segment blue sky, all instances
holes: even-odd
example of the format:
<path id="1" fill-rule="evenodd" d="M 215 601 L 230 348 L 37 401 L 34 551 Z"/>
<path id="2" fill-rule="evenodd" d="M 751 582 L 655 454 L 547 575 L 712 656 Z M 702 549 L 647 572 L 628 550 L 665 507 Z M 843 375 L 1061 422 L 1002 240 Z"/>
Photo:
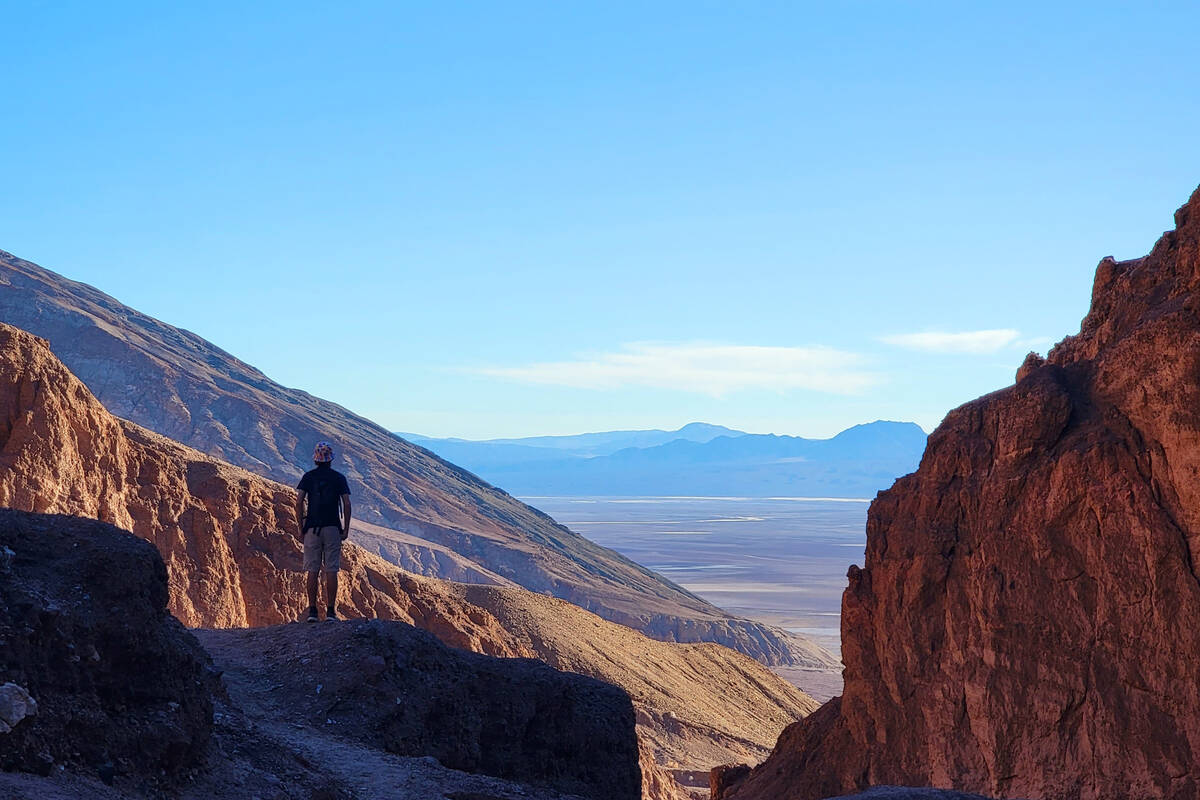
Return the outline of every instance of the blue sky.
<path id="1" fill-rule="evenodd" d="M 1008 384 L 1024 355 L 1078 330 L 1099 258 L 1144 255 L 1200 180 L 1200 91 L 1194 55 L 1200 8 L 1192 3 L 740 3 L 378 3 L 130 4 L 0 4 L 6 44 L 0 51 L 0 248 L 102 289 L 140 310 L 203 335 L 282 382 L 333 399 L 394 429 L 473 438 L 674 426 L 698 419 L 754 431 L 820 436 L 875 418 L 914 420 L 930 430 L 951 407 Z"/>

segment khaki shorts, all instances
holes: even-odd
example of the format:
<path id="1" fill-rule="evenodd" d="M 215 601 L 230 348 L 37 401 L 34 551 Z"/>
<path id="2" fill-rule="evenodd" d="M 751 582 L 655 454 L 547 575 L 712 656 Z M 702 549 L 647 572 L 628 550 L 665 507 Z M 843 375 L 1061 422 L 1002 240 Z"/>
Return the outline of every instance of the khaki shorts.
<path id="1" fill-rule="evenodd" d="M 325 572 L 337 572 L 340 568 L 340 561 L 342 541 L 341 528 L 337 526 L 327 526 L 318 528 L 310 528 L 305 531 L 303 543 L 304 567 L 305 572 L 320 572 L 323 566 Z"/>

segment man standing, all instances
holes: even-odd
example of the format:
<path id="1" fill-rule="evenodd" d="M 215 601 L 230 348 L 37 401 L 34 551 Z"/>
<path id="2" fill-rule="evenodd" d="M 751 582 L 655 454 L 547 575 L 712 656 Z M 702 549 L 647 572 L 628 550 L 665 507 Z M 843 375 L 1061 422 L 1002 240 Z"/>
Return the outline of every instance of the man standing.
<path id="1" fill-rule="evenodd" d="M 327 620 L 337 620 L 336 603 L 342 541 L 349 536 L 351 516 L 350 492 L 345 476 L 331 468 L 334 455 L 333 447 L 328 442 L 320 442 L 315 447 L 313 457 L 315 468 L 305 473 L 297 487 L 296 511 L 299 522 L 299 535 L 303 542 L 304 568 L 307 574 L 308 622 L 318 622 L 318 574 L 323 570 L 326 577 Z"/>

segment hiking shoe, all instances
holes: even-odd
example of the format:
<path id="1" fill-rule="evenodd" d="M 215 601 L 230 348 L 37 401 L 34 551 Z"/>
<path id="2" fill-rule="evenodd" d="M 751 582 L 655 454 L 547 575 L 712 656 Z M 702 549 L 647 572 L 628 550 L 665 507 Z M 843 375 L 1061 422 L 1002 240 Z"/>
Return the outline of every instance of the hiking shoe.
<path id="1" fill-rule="evenodd" d="M 336 609 L 331 607 L 327 609 L 326 621 L 336 621 L 339 619 L 337 614 Z"/>
<path id="2" fill-rule="evenodd" d="M 314 606 L 310 606 L 308 610 L 307 621 L 310 622 L 317 622 L 319 618 L 317 608 Z"/>

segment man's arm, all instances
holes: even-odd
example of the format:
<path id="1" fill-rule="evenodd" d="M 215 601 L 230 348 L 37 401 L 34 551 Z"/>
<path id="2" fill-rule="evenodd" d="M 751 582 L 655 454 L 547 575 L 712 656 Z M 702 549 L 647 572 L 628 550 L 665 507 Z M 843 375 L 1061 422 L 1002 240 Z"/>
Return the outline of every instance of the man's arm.
<path id="1" fill-rule="evenodd" d="M 295 507 L 297 516 L 298 536 L 303 541 L 304 533 L 304 522 L 306 514 L 305 508 L 306 502 L 307 492 L 303 490 L 297 490 L 296 504 Z"/>
<path id="2" fill-rule="evenodd" d="M 351 501 L 349 493 L 341 495 L 342 511 L 342 518 L 343 522 L 342 539 L 344 540 L 348 538 L 350 530 L 351 516 Z"/>

